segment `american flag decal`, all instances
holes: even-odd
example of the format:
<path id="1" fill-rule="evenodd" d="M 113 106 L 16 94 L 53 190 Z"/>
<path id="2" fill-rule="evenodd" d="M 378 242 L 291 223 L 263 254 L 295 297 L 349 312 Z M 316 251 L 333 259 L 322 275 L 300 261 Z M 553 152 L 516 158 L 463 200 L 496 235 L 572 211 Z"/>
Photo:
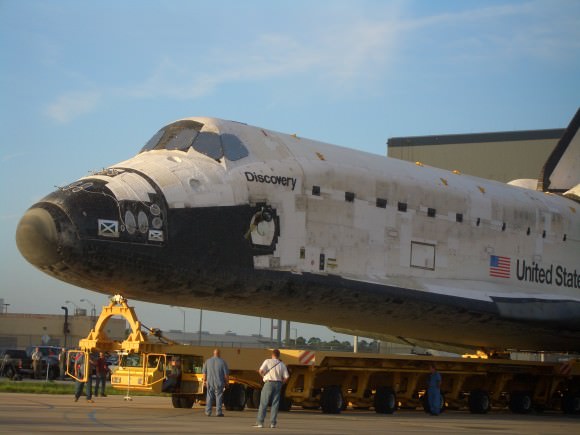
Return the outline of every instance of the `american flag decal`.
<path id="1" fill-rule="evenodd" d="M 511 278 L 511 264 L 510 257 L 490 255 L 490 260 L 489 273 L 491 277 L 506 278 Z"/>

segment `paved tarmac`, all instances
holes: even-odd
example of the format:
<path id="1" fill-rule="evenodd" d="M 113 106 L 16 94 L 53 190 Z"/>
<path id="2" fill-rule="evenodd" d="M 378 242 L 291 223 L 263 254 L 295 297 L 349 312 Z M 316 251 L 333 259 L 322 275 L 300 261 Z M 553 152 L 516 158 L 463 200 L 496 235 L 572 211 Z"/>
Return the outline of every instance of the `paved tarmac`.
<path id="1" fill-rule="evenodd" d="M 459 411 L 448 411 L 436 418 L 419 411 L 399 411 L 392 415 L 378 415 L 371 411 L 346 411 L 339 415 L 325 415 L 315 411 L 307 411 L 297 408 L 288 413 L 279 413 L 279 427 L 275 429 L 266 428 L 260 429 L 252 428 L 257 411 L 228 412 L 224 418 L 206 417 L 201 408 L 187 409 L 173 409 L 168 398 L 144 396 L 135 396 L 132 401 L 125 401 L 122 395 L 95 399 L 95 403 L 88 403 L 82 398 L 75 404 L 72 396 L 64 395 L 24 394 L 0 393 L 0 434 L 88 433 L 93 434 L 166 434 L 251 434 L 255 433 L 356 435 L 363 434 L 523 434 L 529 435 L 580 434 L 580 416 L 567 416 L 557 413 L 547 413 L 539 415 L 516 415 L 506 412 L 493 412 L 482 417 Z"/>

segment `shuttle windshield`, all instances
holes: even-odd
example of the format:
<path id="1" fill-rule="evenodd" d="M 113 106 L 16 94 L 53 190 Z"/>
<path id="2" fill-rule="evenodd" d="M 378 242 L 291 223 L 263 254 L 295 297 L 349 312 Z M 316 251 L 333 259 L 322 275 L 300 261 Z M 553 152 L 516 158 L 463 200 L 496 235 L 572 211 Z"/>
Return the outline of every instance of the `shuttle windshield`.
<path id="1" fill-rule="evenodd" d="M 211 132 L 201 132 L 203 124 L 195 121 L 187 120 L 182 120 L 166 126 L 157 132 L 147 143 L 142 149 L 141 152 L 164 149 L 169 150 L 178 150 L 186 152 L 191 147 L 198 152 L 219 161 L 224 155 L 228 160 L 233 161 L 241 159 L 249 154 L 247 149 L 237 136 L 230 134 L 219 134 Z"/>

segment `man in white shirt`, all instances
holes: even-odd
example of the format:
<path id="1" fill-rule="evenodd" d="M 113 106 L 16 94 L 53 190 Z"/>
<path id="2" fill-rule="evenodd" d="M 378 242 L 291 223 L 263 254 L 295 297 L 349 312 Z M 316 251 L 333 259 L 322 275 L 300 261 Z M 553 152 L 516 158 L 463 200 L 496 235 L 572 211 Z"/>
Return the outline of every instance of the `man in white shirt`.
<path id="1" fill-rule="evenodd" d="M 272 358 L 264 361 L 258 371 L 263 378 L 264 384 L 261 393 L 260 404 L 256 423 L 253 427 L 262 428 L 263 426 L 268 406 L 271 402 L 270 421 L 270 428 L 275 428 L 277 424 L 277 417 L 281 392 L 283 384 L 287 382 L 289 375 L 287 368 L 283 362 L 279 360 L 280 352 L 277 348 L 272 351 Z"/>

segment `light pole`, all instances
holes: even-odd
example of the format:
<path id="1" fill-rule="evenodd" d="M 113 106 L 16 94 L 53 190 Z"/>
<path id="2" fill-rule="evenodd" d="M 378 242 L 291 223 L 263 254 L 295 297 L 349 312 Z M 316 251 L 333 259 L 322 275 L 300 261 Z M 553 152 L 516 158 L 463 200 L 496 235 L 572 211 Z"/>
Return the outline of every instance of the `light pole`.
<path id="1" fill-rule="evenodd" d="M 68 320 L 68 307 L 64 306 L 61 306 L 61 309 L 63 309 L 65 313 L 63 329 L 64 339 L 64 347 L 66 350 L 67 346 L 67 339 L 68 335 L 70 332 Z M 65 376 L 62 374 L 61 372 L 61 376 Z"/>
<path id="2" fill-rule="evenodd" d="M 182 331 L 184 334 L 186 329 L 185 322 L 186 324 L 185 315 L 186 315 L 185 310 L 180 307 L 176 306 L 172 306 L 170 307 L 178 309 L 182 312 L 183 316 L 183 326 Z"/>
<path id="3" fill-rule="evenodd" d="M 298 336 L 297 328 L 291 328 L 292 331 L 294 331 L 294 336 L 295 334 L 294 341 L 294 347 L 297 347 L 297 334 Z"/>
<path id="4" fill-rule="evenodd" d="M 200 308 L 199 327 L 198 345 L 201 346 L 202 340 L 202 325 L 203 309 Z"/>
<path id="5" fill-rule="evenodd" d="M 94 328 L 96 321 L 96 305 L 91 301 L 87 299 L 80 299 L 80 302 L 84 302 L 90 305 L 91 307 L 91 312 L 90 310 L 92 322 L 92 327 Z"/>
<path id="6" fill-rule="evenodd" d="M 75 308 L 75 316 L 77 315 L 80 308 L 77 304 L 72 301 L 66 299 L 65 304 L 72 304 Z"/>
<path id="7" fill-rule="evenodd" d="M 92 317 L 96 317 L 96 305 L 91 301 L 87 299 L 80 299 L 80 302 L 84 302 L 89 304 L 91 307 L 91 315 Z"/>

